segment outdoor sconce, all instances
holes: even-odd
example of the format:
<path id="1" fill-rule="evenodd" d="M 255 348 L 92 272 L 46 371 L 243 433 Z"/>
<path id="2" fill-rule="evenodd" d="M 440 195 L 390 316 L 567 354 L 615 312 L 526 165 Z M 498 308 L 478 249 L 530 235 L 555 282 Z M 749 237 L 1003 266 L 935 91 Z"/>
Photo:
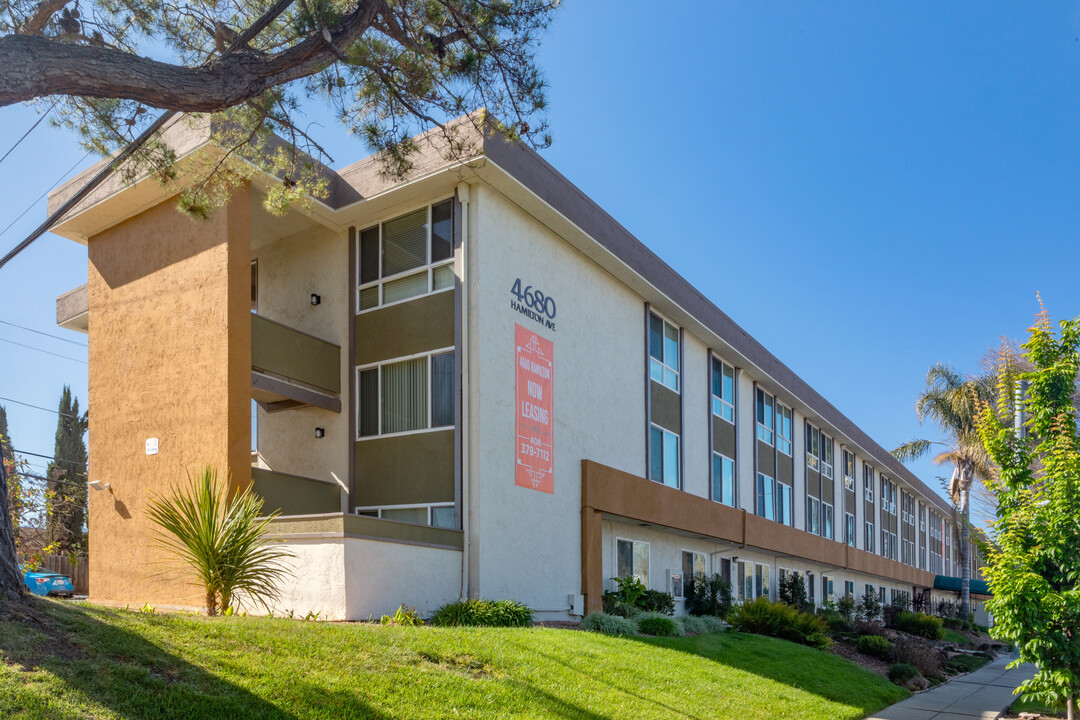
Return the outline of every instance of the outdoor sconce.
<path id="1" fill-rule="evenodd" d="M 88 487 L 98 491 L 110 490 L 110 483 L 103 483 L 99 480 L 93 480 L 87 482 Z"/>
<path id="2" fill-rule="evenodd" d="M 320 427 L 316 427 L 315 430 L 315 437 L 318 438 L 323 438 L 325 434 L 325 432 L 324 428 Z"/>
<path id="3" fill-rule="evenodd" d="M 738 557 L 737 555 L 732 557 L 732 563 L 737 563 L 739 560 L 739 555 Z"/>
<path id="4" fill-rule="evenodd" d="M 312 293 L 310 297 L 310 301 L 312 306 L 318 306 L 321 302 L 321 296 L 317 294 Z"/>

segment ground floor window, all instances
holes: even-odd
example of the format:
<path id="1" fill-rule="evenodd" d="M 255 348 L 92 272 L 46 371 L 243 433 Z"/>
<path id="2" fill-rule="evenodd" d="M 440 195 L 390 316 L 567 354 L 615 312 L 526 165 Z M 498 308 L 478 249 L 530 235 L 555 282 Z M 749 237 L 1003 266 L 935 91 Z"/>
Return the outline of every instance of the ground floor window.
<path id="1" fill-rule="evenodd" d="M 623 539 L 617 539 L 617 560 L 616 577 L 621 578 L 632 576 L 648 587 L 649 582 L 650 545 L 646 542 Z"/>
<path id="2" fill-rule="evenodd" d="M 770 566 L 761 564 L 755 564 L 755 597 L 760 598 L 771 598 Z"/>
<path id="3" fill-rule="evenodd" d="M 845 581 L 844 586 L 844 591 L 845 597 L 854 599 L 854 581 Z"/>
<path id="4" fill-rule="evenodd" d="M 704 577 L 707 573 L 707 559 L 705 553 L 690 551 L 682 551 L 682 583 L 684 592 L 675 596 L 677 597 L 689 595 L 693 583 L 699 576 Z"/>
<path id="5" fill-rule="evenodd" d="M 457 527 L 455 506 L 450 504 L 419 504 L 415 505 L 379 506 L 356 507 L 356 511 L 358 515 L 414 524 L 453 529 Z"/>
<path id="6" fill-rule="evenodd" d="M 866 584 L 864 587 L 864 597 L 872 597 L 874 594 L 874 586 L 870 584 Z"/>
<path id="7" fill-rule="evenodd" d="M 833 579 L 823 574 L 821 579 L 822 595 L 822 601 L 834 601 L 834 586 Z"/>

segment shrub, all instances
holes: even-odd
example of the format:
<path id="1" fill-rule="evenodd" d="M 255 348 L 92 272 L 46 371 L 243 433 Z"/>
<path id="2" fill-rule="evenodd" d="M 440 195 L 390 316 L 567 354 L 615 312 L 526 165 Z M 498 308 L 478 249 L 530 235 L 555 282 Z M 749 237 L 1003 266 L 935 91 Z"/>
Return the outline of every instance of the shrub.
<path id="1" fill-rule="evenodd" d="M 215 615 L 230 609 L 238 596 L 245 596 L 259 602 L 269 611 L 268 602 L 277 596 L 281 582 L 291 574 L 280 564 L 283 559 L 294 557 L 289 550 L 268 543 L 266 539 L 270 523 L 280 512 L 263 512 L 263 501 L 249 488 L 238 494 L 228 492 L 228 481 L 220 482 L 215 468 L 207 465 L 194 479 L 190 475 L 188 488 L 173 488 L 170 496 L 151 495 L 146 512 L 156 527 L 156 543 L 180 558 L 198 579 L 203 589 L 207 614 Z"/>
<path id="2" fill-rule="evenodd" d="M 688 615 L 676 618 L 676 622 L 678 622 L 686 634 L 701 634 L 721 632 L 726 628 L 725 624 L 719 618 L 712 616 L 698 616 Z"/>
<path id="3" fill-rule="evenodd" d="M 861 636 L 868 635 L 881 636 L 885 636 L 885 629 L 881 624 L 864 619 L 856 619 L 853 623 L 853 631 L 856 635 Z"/>
<path id="4" fill-rule="evenodd" d="M 853 628 L 852 623 L 840 613 L 830 613 L 824 616 L 829 632 L 834 634 L 851 632 Z"/>
<path id="5" fill-rule="evenodd" d="M 891 682 L 898 685 L 903 685 L 919 676 L 918 670 L 910 664 L 904 663 L 895 663 L 888 668 L 888 677 Z"/>
<path id="6" fill-rule="evenodd" d="M 423 625 L 423 621 L 415 607 L 407 607 L 403 602 L 393 615 L 382 615 L 380 622 L 384 626 L 388 625 L 410 627 Z"/>
<path id="7" fill-rule="evenodd" d="M 431 619 L 431 625 L 440 626 L 524 627 L 532 624 L 533 618 L 532 611 L 524 604 L 511 600 L 494 600 L 473 598 L 468 600 L 445 604 L 437 610 Z"/>
<path id="8" fill-rule="evenodd" d="M 731 609 L 731 589 L 730 582 L 719 574 L 715 573 L 709 576 L 698 575 L 693 581 L 686 599 L 685 606 L 688 613 L 697 616 L 711 616 L 723 619 L 727 617 Z"/>
<path id="9" fill-rule="evenodd" d="M 595 611 L 588 614 L 580 625 L 581 629 L 608 635 L 637 635 L 637 625 L 632 620 L 602 612 Z"/>
<path id="10" fill-rule="evenodd" d="M 849 596 L 845 596 L 837 602 L 837 610 L 844 619 L 849 622 L 853 619 L 856 607 L 856 603 L 853 597 Z"/>
<path id="11" fill-rule="evenodd" d="M 629 576 L 615 579 L 619 589 L 603 593 L 603 608 L 605 613 L 626 617 L 630 617 L 637 614 L 639 601 L 648 589 L 637 577 Z"/>
<path id="12" fill-rule="evenodd" d="M 648 612 L 642 614 L 637 620 L 637 626 L 638 630 L 641 634 L 661 637 L 672 637 L 681 636 L 683 632 L 680 626 L 670 617 L 662 613 L 656 612 Z"/>
<path id="13" fill-rule="evenodd" d="M 943 652 L 926 641 L 915 637 L 899 636 L 894 645 L 893 656 L 896 662 L 909 664 L 915 667 L 921 675 L 927 678 L 941 676 L 945 663 L 945 656 Z"/>
<path id="14" fill-rule="evenodd" d="M 893 619 L 893 627 L 903 632 L 933 640 L 940 640 L 944 636 L 942 619 L 921 613 L 916 613 L 901 611 Z"/>
<path id="15" fill-rule="evenodd" d="M 991 656 L 980 653 L 978 654 L 961 654 L 955 655 L 949 658 L 946 664 L 946 669 L 953 674 L 973 672 L 989 662 Z"/>
<path id="16" fill-rule="evenodd" d="M 881 602 L 876 594 L 872 593 L 868 593 L 863 595 L 856 607 L 858 615 L 865 620 L 870 621 L 876 619 L 881 616 L 882 610 Z"/>
<path id="17" fill-rule="evenodd" d="M 888 662 L 893 658 L 893 645 L 889 640 L 882 636 L 874 635 L 862 635 L 857 642 L 857 650 L 861 653 Z"/>
<path id="18" fill-rule="evenodd" d="M 647 612 L 658 612 L 669 616 L 674 615 L 674 597 L 669 593 L 662 591 L 647 589 L 638 599 L 636 606 L 637 607 Z"/>
<path id="19" fill-rule="evenodd" d="M 755 601 L 742 604 L 734 607 L 731 614 L 731 623 L 741 631 L 771 636 L 814 647 L 825 648 L 831 643 L 826 633 L 826 624 L 823 619 L 809 613 L 801 612 L 781 603 L 772 603 L 763 597 Z"/>

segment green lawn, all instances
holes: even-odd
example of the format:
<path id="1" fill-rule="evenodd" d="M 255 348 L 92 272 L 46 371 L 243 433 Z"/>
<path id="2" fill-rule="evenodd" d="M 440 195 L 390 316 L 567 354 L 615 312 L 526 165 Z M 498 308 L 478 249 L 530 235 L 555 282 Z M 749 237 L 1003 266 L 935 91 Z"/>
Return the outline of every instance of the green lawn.
<path id="1" fill-rule="evenodd" d="M 834 655 L 774 639 L 731 632 L 684 639 L 625 639 L 569 630 L 396 628 L 269 619 L 151 615 L 56 601 L 37 601 L 46 622 L 0 621 L 0 717 L 26 719 L 123 718 L 133 720 L 223 718 L 551 718 L 797 718 L 801 720 L 858 718 L 909 695 L 906 691 Z"/>

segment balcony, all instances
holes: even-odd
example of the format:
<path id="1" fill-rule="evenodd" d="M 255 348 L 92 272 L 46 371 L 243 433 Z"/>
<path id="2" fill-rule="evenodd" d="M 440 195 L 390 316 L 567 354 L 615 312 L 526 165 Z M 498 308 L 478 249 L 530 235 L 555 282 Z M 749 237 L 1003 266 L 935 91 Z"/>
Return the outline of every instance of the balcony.
<path id="1" fill-rule="evenodd" d="M 58 326 L 81 333 L 88 334 L 88 285 L 84 284 L 59 296 L 56 301 L 56 322 Z"/>
<path id="2" fill-rule="evenodd" d="M 268 514 L 276 510 L 287 516 L 310 515 L 342 512 L 343 504 L 343 489 L 337 482 L 287 474 L 262 468 L 252 467 L 253 491 L 264 500 L 264 511 Z"/>
<path id="3" fill-rule="evenodd" d="M 337 345 L 258 315 L 251 315 L 252 396 L 266 412 L 274 412 L 302 406 L 315 406 L 335 412 L 341 412 L 340 386 L 341 348 Z"/>

